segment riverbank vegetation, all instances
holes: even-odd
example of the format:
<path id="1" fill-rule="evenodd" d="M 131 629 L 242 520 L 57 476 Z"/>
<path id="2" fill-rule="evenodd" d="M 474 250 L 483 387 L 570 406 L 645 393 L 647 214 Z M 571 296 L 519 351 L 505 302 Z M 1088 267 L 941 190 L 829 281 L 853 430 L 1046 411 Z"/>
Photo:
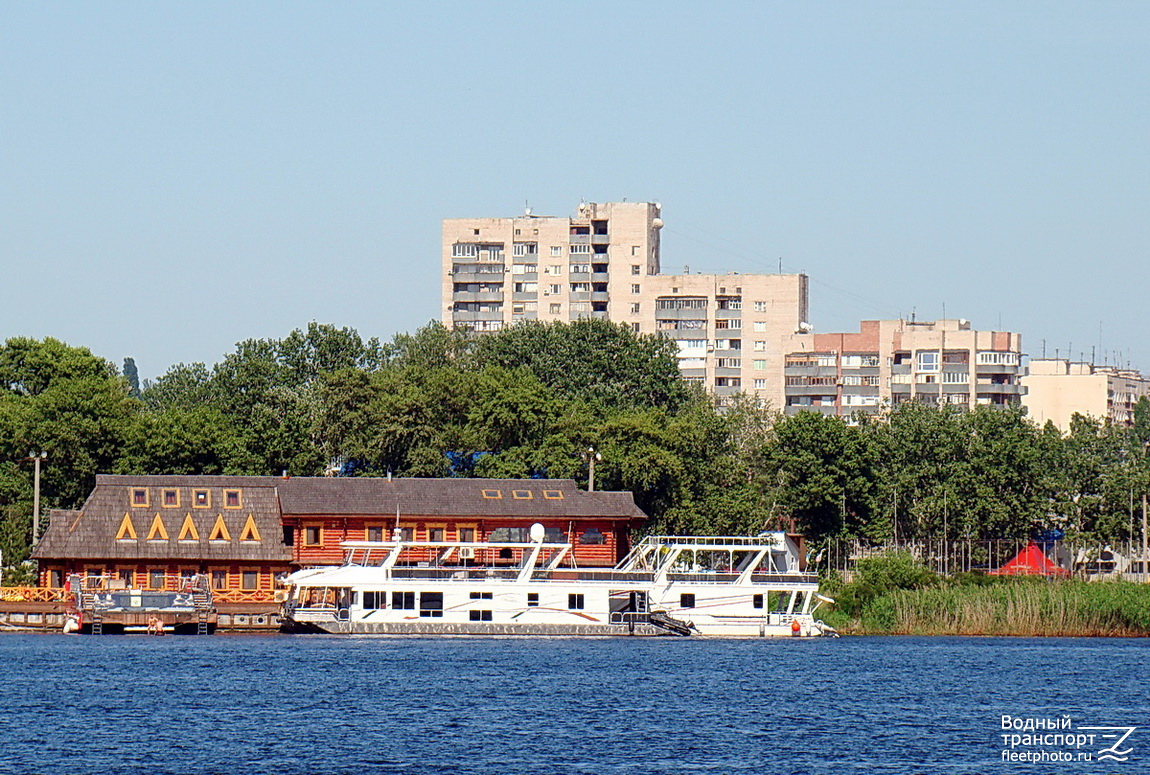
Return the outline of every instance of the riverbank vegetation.
<path id="1" fill-rule="evenodd" d="M 836 605 L 823 616 L 828 623 L 847 634 L 998 636 L 1150 636 L 1150 585 L 1124 581 L 1093 582 L 1035 577 L 997 577 L 980 574 L 960 574 L 949 577 L 938 576 L 917 563 L 904 551 L 861 560 L 850 584 L 837 577 L 827 579 L 822 591 L 836 599 Z"/>
<path id="2" fill-rule="evenodd" d="M 595 469 L 597 489 L 629 490 L 652 519 L 650 530 L 670 533 L 751 534 L 770 527 L 801 531 L 815 547 L 829 536 L 854 536 L 877 542 L 921 537 L 1020 538 L 1048 528 L 1104 540 L 1129 538 L 1138 531 L 1131 519 L 1135 495 L 1150 486 L 1150 402 L 1141 402 L 1133 431 L 1078 417 L 1069 435 L 1031 423 L 1020 408 L 961 411 L 906 403 L 879 419 L 859 418 L 856 424 L 808 411 L 789 417 L 742 398 L 720 408 L 709 395 L 679 379 L 674 342 L 599 320 L 568 323 L 528 323 L 476 338 L 433 324 L 385 342 L 363 338 L 353 329 L 313 323 L 280 339 L 246 340 L 216 365 L 178 364 L 156 380 L 141 382 L 130 358 L 120 367 L 83 348 L 48 339 L 13 338 L 0 346 L 0 549 L 9 567 L 27 558 L 31 536 L 31 451 L 44 451 L 43 508 L 75 508 L 82 504 L 98 473 L 302 475 L 409 476 L 544 477 L 587 479 L 589 447 L 602 456 Z"/>

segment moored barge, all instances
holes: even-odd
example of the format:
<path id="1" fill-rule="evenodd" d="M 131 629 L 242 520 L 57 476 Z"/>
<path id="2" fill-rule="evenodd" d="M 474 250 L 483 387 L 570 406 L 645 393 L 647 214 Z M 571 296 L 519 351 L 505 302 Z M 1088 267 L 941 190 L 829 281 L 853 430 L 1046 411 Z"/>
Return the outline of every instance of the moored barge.
<path id="1" fill-rule="evenodd" d="M 399 533 L 393 541 L 344 541 L 345 561 L 341 566 L 299 570 L 288 577 L 283 619 L 291 629 L 326 633 L 408 635 L 690 635 L 748 637 L 826 635 L 835 631 L 814 618 L 819 605 L 830 600 L 818 594 L 818 577 L 800 570 L 798 547 L 781 531 L 753 537 L 646 537 L 614 569 L 577 569 L 571 561 L 571 543 L 547 543 L 542 525 L 534 525 L 528 542 L 496 542 L 404 541 Z"/>

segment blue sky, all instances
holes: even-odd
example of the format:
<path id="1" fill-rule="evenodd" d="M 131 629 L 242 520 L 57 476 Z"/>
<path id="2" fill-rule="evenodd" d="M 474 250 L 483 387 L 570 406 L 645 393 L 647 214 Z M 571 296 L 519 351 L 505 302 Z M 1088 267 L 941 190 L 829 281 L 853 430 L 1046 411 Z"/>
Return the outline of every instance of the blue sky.
<path id="1" fill-rule="evenodd" d="M 529 201 L 536 213 L 571 214 L 580 200 L 659 200 L 664 210 L 664 271 L 776 271 L 810 273 L 812 321 L 817 331 L 855 330 L 859 319 L 904 315 L 966 317 L 977 327 L 1019 330 L 1030 355 L 1081 354 L 1150 370 L 1144 310 L 1150 275 L 1150 7 L 1143 3 L 356 3 L 250 3 L 4 3 L 0 12 L 0 336 L 55 336 L 114 360 L 135 356 L 143 377 L 156 377 L 175 362 L 216 362 L 244 337 L 280 337 L 314 319 L 387 339 L 438 316 L 440 219 L 447 217 L 514 215 Z"/>

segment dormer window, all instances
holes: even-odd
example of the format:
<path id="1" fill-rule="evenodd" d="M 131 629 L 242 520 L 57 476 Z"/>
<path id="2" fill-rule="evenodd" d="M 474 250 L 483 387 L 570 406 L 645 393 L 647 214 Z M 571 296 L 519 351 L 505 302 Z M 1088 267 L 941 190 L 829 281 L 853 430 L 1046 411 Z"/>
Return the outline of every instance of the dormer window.
<path id="1" fill-rule="evenodd" d="M 148 490 L 145 488 L 133 488 L 131 492 L 131 503 L 133 507 L 148 507 L 149 503 Z"/>

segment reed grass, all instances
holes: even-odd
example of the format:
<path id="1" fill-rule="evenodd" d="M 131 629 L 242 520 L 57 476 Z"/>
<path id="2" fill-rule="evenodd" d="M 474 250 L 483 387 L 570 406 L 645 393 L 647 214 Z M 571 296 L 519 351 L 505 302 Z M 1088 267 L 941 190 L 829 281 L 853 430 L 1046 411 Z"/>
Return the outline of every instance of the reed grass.
<path id="1" fill-rule="evenodd" d="M 1020 580 L 1013 582 L 979 586 L 951 586 L 892 590 L 867 602 L 858 617 L 847 626 L 848 631 L 861 634 L 1051 636 L 1150 636 L 1150 585 L 1121 582 L 1103 582 Z"/>

